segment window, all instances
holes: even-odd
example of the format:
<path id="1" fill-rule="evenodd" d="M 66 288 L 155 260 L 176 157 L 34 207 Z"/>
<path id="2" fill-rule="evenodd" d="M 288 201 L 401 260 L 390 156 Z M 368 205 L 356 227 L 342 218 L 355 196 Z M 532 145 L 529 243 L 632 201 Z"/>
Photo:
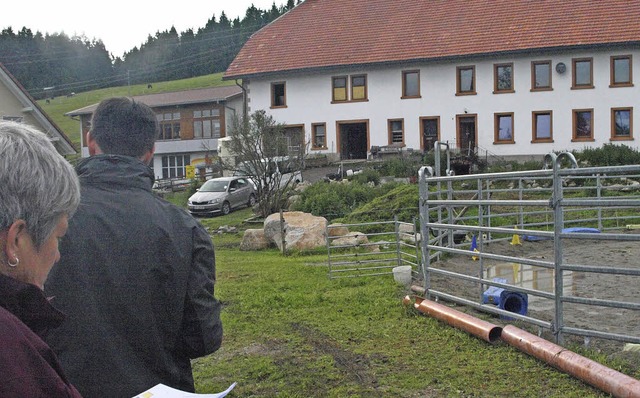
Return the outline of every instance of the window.
<path id="1" fill-rule="evenodd" d="M 404 144 L 404 123 L 403 119 L 388 120 L 389 136 L 389 145 L 394 144 Z"/>
<path id="2" fill-rule="evenodd" d="M 193 116 L 194 138 L 221 138 L 220 108 L 214 108 L 212 109 L 197 110 L 193 112 Z"/>
<path id="3" fill-rule="evenodd" d="M 551 61 L 536 61 L 532 62 L 531 66 L 532 72 L 532 91 L 540 91 L 551 90 L 552 86 Z"/>
<path id="4" fill-rule="evenodd" d="M 475 80 L 475 66 L 466 66 L 464 67 L 457 67 L 457 88 L 456 95 L 476 95 Z"/>
<path id="5" fill-rule="evenodd" d="M 629 140 L 633 139 L 632 134 L 632 114 L 633 108 L 611 108 L 611 120 L 612 124 L 611 133 L 611 140 Z"/>
<path id="6" fill-rule="evenodd" d="M 312 126 L 312 149 L 327 149 L 326 140 L 326 123 L 313 123 Z"/>
<path id="7" fill-rule="evenodd" d="M 367 92 L 366 75 L 360 75 L 358 76 L 351 76 L 351 100 L 356 101 L 367 100 Z"/>
<path id="8" fill-rule="evenodd" d="M 514 93 L 513 78 L 513 63 L 508 63 L 506 64 L 498 64 L 494 65 L 494 93 Z"/>
<path id="9" fill-rule="evenodd" d="M 420 74 L 418 70 L 414 70 L 410 71 L 402 71 L 402 98 L 420 98 Z"/>
<path id="10" fill-rule="evenodd" d="M 348 100 L 347 95 L 347 77 L 342 76 L 340 77 L 334 77 L 332 80 L 332 91 L 333 95 L 332 100 L 334 102 L 342 102 Z"/>
<path id="11" fill-rule="evenodd" d="M 573 141 L 593 141 L 593 109 L 585 109 L 583 110 L 573 110 Z"/>
<path id="12" fill-rule="evenodd" d="M 174 113 L 164 113 L 156 115 L 159 125 L 159 133 L 158 140 L 167 140 L 180 139 L 180 115 L 179 111 Z"/>
<path id="13" fill-rule="evenodd" d="M 572 68 L 573 85 L 572 88 L 574 89 L 593 88 L 593 77 L 592 58 L 583 58 L 581 59 L 573 59 L 572 62 L 573 67 Z"/>
<path id="14" fill-rule="evenodd" d="M 190 165 L 190 155 L 170 155 L 168 156 L 162 156 L 162 178 L 166 179 L 169 178 L 183 178 L 186 174 L 185 170 L 185 166 Z"/>
<path id="15" fill-rule="evenodd" d="M 495 116 L 495 123 L 494 144 L 514 143 L 514 128 L 513 113 L 496 113 Z"/>
<path id="16" fill-rule="evenodd" d="M 354 75 L 352 76 L 340 76 L 332 77 L 332 102 L 334 103 L 338 102 L 359 101 L 366 101 L 368 96 L 367 89 L 367 75 Z M 350 88 L 347 86 L 350 82 Z"/>
<path id="17" fill-rule="evenodd" d="M 610 87 L 624 87 L 633 86 L 632 80 L 631 55 L 627 55 L 623 56 L 611 56 L 611 78 Z"/>
<path id="18" fill-rule="evenodd" d="M 271 83 L 271 108 L 277 108 L 286 107 L 286 86 L 285 82 Z"/>
<path id="19" fill-rule="evenodd" d="M 440 122 L 439 117 L 420 117 L 422 133 L 422 147 L 424 151 L 428 151 L 434 149 L 436 141 L 439 141 L 439 126 Z"/>
<path id="20" fill-rule="evenodd" d="M 532 142 L 553 142 L 552 127 L 552 111 L 535 111 L 532 113 L 533 127 L 533 131 Z"/>

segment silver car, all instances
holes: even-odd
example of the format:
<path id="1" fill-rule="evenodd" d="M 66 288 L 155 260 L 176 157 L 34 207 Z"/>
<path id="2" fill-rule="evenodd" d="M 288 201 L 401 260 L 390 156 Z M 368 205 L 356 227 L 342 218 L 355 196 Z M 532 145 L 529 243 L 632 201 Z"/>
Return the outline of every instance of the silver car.
<path id="1" fill-rule="evenodd" d="M 256 193 L 252 182 L 246 177 L 235 177 L 224 177 L 211 179 L 205 182 L 198 191 L 188 199 L 188 209 L 191 214 L 195 216 L 200 215 L 228 214 L 234 209 L 245 206 L 254 206 L 256 202 Z"/>

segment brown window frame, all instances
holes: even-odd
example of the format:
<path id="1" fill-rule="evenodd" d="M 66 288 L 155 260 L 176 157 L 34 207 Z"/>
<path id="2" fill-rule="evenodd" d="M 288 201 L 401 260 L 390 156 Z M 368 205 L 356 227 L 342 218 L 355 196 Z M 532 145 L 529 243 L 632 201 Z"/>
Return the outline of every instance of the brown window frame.
<path id="1" fill-rule="evenodd" d="M 615 108 L 611 108 L 611 141 L 628 141 L 633 140 L 633 107 L 617 107 Z M 625 111 L 629 112 L 629 135 L 620 135 L 616 134 L 616 124 L 615 117 L 616 113 L 621 111 Z"/>
<path id="2" fill-rule="evenodd" d="M 402 72 L 402 94 L 401 99 L 421 98 L 421 87 L 420 74 L 420 70 L 407 70 Z M 411 75 L 416 74 L 417 76 L 417 94 L 407 94 L 407 76 L 411 74 Z"/>
<path id="3" fill-rule="evenodd" d="M 476 69 L 475 65 L 469 65 L 467 66 L 460 66 L 456 67 L 456 96 L 471 95 L 477 95 L 476 88 Z M 472 76 L 471 89 L 466 91 L 461 91 L 461 72 L 467 70 L 472 70 Z"/>
<path id="4" fill-rule="evenodd" d="M 286 88 L 286 82 L 284 81 L 281 81 L 277 82 L 272 82 L 270 91 L 271 95 L 271 109 L 285 108 L 287 107 Z M 282 100 L 282 104 L 278 104 L 277 102 L 276 92 L 275 90 L 276 86 L 282 86 L 283 91 Z"/>
<path id="5" fill-rule="evenodd" d="M 585 109 L 576 109 L 572 110 L 572 142 L 595 141 L 594 136 L 594 108 L 587 108 Z M 579 113 L 584 113 L 589 112 L 591 116 L 590 119 L 590 137 L 579 137 L 577 134 L 577 117 Z"/>
<path id="6" fill-rule="evenodd" d="M 593 62 L 593 58 L 573 58 L 572 61 L 572 85 L 571 89 L 594 89 L 594 80 L 593 82 L 594 75 L 593 71 L 594 67 Z M 578 63 L 582 63 L 584 62 L 588 62 L 590 66 L 590 71 L 589 83 L 585 84 L 577 84 L 576 80 L 577 76 L 576 72 Z"/>
<path id="7" fill-rule="evenodd" d="M 224 137 L 224 134 L 222 120 L 222 112 L 220 108 L 216 107 L 212 107 L 210 108 L 205 108 L 197 109 L 193 111 L 193 135 L 194 139 L 209 139 L 213 138 L 215 139 Z M 211 126 L 211 136 L 204 136 L 204 127 L 205 123 L 209 123 Z M 196 125 L 201 123 L 202 129 L 202 136 L 196 136 Z M 219 129 L 218 135 L 216 137 L 214 126 L 214 122 L 217 122 Z M 208 111 L 208 114 L 203 114 Z"/>
<path id="8" fill-rule="evenodd" d="M 634 86 L 633 82 L 632 71 L 632 55 L 620 55 L 616 56 L 610 56 L 610 88 L 619 87 L 630 87 Z M 628 61 L 629 71 L 629 80 L 625 82 L 616 83 L 615 78 L 615 62 L 618 60 L 622 60 L 625 59 Z"/>
<path id="9" fill-rule="evenodd" d="M 404 147 L 405 141 L 405 131 L 404 118 L 397 118 L 393 119 L 388 119 L 388 145 L 400 144 Z M 393 137 L 394 130 L 392 128 L 392 123 L 394 123 L 395 122 L 400 122 L 401 124 L 402 141 L 400 142 L 394 142 Z"/>
<path id="10" fill-rule="evenodd" d="M 349 80 L 348 76 L 344 75 L 345 76 L 333 76 L 331 79 L 332 99 L 332 103 L 341 103 L 349 101 L 349 87 L 348 89 Z M 336 99 L 336 80 L 340 80 L 344 79 L 344 87 L 339 87 L 340 89 L 344 89 L 344 99 Z"/>
<path id="11" fill-rule="evenodd" d="M 514 83 L 514 63 L 500 63 L 493 65 L 494 75 L 494 89 L 493 94 L 513 93 L 515 92 Z M 505 67 L 511 67 L 510 88 L 504 89 L 499 88 L 499 75 L 498 70 Z"/>
<path id="12" fill-rule="evenodd" d="M 500 112 L 498 113 L 494 113 L 494 144 L 515 144 L 515 133 L 514 128 L 515 124 L 514 117 L 514 112 Z M 504 117 L 509 117 L 511 122 L 511 135 L 510 139 L 504 139 L 500 138 L 500 120 Z"/>
<path id="13" fill-rule="evenodd" d="M 322 122 L 320 123 L 312 123 L 311 126 L 311 132 L 312 136 L 311 149 L 314 150 L 318 150 L 327 149 L 327 132 L 326 123 Z M 316 145 L 316 141 L 317 135 L 316 128 L 321 126 L 324 127 L 324 134 L 323 145 L 320 146 Z"/>
<path id="14" fill-rule="evenodd" d="M 553 142 L 553 112 L 550 110 L 545 110 L 541 111 L 532 111 L 532 143 L 546 143 Z M 537 134 L 538 132 L 538 121 L 537 117 L 541 115 L 549 115 L 549 137 L 539 138 Z"/>
<path id="15" fill-rule="evenodd" d="M 158 131 L 159 129 L 157 140 L 160 141 L 178 140 L 182 139 L 181 134 L 181 116 L 180 112 L 163 112 L 156 115 L 158 122 Z M 171 137 L 167 137 L 165 134 L 165 133 L 168 128 Z M 171 117 L 167 117 L 168 114 Z"/>
<path id="16" fill-rule="evenodd" d="M 360 74 L 356 75 L 351 75 L 349 80 L 350 84 L 350 99 L 352 102 L 367 101 L 368 99 L 368 80 L 366 74 Z M 363 89 L 364 93 L 362 98 L 356 98 L 354 91 L 356 87 L 362 87 L 354 85 L 354 80 L 359 78 L 363 78 L 364 82 Z"/>
<path id="17" fill-rule="evenodd" d="M 549 91 L 553 90 L 552 77 L 552 60 L 543 60 L 541 61 L 531 61 L 531 91 Z M 536 66 L 540 65 L 548 65 L 548 76 L 549 86 L 541 86 L 537 87 L 536 84 L 536 76 L 537 78 L 536 67 Z"/>

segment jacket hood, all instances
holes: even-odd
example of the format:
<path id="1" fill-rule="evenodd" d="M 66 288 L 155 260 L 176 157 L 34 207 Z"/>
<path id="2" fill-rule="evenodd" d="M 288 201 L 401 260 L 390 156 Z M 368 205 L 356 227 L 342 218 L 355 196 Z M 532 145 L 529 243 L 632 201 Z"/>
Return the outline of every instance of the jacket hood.
<path id="1" fill-rule="evenodd" d="M 135 158 L 121 155 L 102 154 L 96 155 L 83 159 L 76 167 L 77 174 L 83 180 L 96 184 L 108 184 L 110 185 L 119 184 L 138 187 L 144 189 L 151 190 L 154 180 L 154 174 L 150 167 L 146 165 L 141 161 Z"/>

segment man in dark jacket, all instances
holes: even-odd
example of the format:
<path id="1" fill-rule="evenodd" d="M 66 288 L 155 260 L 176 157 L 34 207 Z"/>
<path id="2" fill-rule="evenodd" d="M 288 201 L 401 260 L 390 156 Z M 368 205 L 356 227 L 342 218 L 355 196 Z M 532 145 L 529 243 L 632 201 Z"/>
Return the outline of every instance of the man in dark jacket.
<path id="1" fill-rule="evenodd" d="M 206 355 L 219 349 L 222 338 L 220 304 L 214 297 L 215 269 L 214 251 L 210 237 L 204 228 L 186 212 L 156 196 L 151 189 L 154 177 L 148 165 L 152 158 L 158 127 L 155 113 L 147 106 L 127 98 L 111 98 L 100 103 L 93 115 L 91 129 L 86 138 L 90 156 L 79 163 L 77 169 L 81 184 L 81 203 L 60 246 L 61 260 L 49 277 L 45 287 L 46 294 L 53 297 L 53 303 L 68 316 L 64 325 L 49 336 L 47 341 L 57 354 L 69 377 L 84 397 L 132 397 L 160 383 L 182 390 L 194 392 L 190 359 Z"/>

